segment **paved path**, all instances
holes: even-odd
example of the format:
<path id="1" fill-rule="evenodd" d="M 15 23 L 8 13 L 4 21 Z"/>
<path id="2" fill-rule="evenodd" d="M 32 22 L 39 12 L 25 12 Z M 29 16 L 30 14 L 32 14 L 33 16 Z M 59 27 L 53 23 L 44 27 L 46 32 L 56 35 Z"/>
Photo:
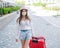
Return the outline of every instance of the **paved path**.
<path id="1" fill-rule="evenodd" d="M 20 44 L 20 41 L 19 43 L 15 41 L 16 37 L 17 37 L 16 24 L 16 19 L 18 16 L 18 14 L 14 14 L 14 16 L 15 16 L 13 20 L 10 20 L 12 21 L 8 24 L 7 25 L 3 30 L 0 30 L 0 48 L 19 48 Z M 12 14 L 12 16 L 13 16 L 13 15 Z"/>

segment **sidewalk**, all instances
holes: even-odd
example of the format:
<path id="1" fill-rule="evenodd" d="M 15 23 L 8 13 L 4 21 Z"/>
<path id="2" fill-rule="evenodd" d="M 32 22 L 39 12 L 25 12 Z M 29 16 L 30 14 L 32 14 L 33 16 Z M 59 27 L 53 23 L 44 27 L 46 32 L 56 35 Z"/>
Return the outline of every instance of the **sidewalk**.
<path id="1" fill-rule="evenodd" d="M 16 42 L 16 40 L 15 40 L 17 36 L 16 27 L 16 20 L 18 16 L 18 14 L 14 13 L 16 14 L 11 15 L 14 16 L 16 16 L 9 22 L 11 23 L 7 24 L 7 26 L 2 30 L 0 30 L 0 48 L 17 48 L 21 47 L 20 44 L 20 42 Z"/>
<path id="2" fill-rule="evenodd" d="M 12 19 L 15 18 L 14 13 L 16 15 L 17 14 L 16 11 L 15 12 L 5 15 L 4 14 L 1 18 L 0 16 L 0 30 L 1 30 L 10 22 L 11 22 Z"/>

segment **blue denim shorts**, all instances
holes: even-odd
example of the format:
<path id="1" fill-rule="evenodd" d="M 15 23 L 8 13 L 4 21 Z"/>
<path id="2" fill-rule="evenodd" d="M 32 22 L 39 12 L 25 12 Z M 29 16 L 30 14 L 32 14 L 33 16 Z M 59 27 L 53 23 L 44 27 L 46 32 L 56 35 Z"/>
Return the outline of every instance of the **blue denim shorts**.
<path id="1" fill-rule="evenodd" d="M 22 40 L 30 40 L 32 36 L 32 34 L 31 29 L 29 30 L 20 30 L 20 34 L 19 39 Z"/>

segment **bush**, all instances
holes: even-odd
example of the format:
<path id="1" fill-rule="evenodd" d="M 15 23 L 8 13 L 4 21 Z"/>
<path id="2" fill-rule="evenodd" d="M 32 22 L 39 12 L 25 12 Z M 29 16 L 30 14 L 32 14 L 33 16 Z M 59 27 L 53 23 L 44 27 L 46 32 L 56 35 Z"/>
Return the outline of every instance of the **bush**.
<path id="1" fill-rule="evenodd" d="M 33 3 L 34 6 L 41 6 L 45 7 L 47 5 L 44 3 L 39 2 L 37 3 Z"/>
<path id="2" fill-rule="evenodd" d="M 51 7 L 53 8 L 49 7 L 44 7 L 44 9 L 49 10 L 58 11 L 60 9 L 57 7 Z"/>
<path id="3" fill-rule="evenodd" d="M 40 6 L 40 3 L 33 3 L 34 6 Z"/>
<path id="4" fill-rule="evenodd" d="M 0 14 L 6 14 L 10 13 L 14 11 L 16 11 L 21 8 L 17 6 L 16 7 L 12 7 L 0 8 Z"/>
<path id="5" fill-rule="evenodd" d="M 0 15 L 4 14 L 3 13 L 3 8 L 0 8 Z"/>
<path id="6" fill-rule="evenodd" d="M 2 12 L 5 14 L 7 14 L 11 12 L 11 8 L 3 8 L 4 11 Z"/>
<path id="7" fill-rule="evenodd" d="M 20 8 L 16 6 L 17 7 L 12 7 L 11 9 L 13 10 L 11 11 L 16 11 Z"/>
<path id="8" fill-rule="evenodd" d="M 56 11 L 60 9 L 57 7 L 54 7 L 51 9 Z"/>

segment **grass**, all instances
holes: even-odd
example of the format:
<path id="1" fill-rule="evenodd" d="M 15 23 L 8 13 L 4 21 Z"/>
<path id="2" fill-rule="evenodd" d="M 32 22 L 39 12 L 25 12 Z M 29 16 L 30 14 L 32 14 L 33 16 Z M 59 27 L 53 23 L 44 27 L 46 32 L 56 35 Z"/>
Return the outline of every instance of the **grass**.
<path id="1" fill-rule="evenodd" d="M 48 7 L 44 7 L 45 10 L 49 10 L 58 11 L 59 9 L 59 8 L 55 6 L 51 8 Z"/>
<path id="2" fill-rule="evenodd" d="M 32 4 L 28 4 L 26 5 L 30 5 Z"/>
<path id="3" fill-rule="evenodd" d="M 25 4 L 25 2 L 23 1 L 19 2 L 15 2 L 18 4 Z"/>
<path id="4" fill-rule="evenodd" d="M 47 5 L 44 3 L 39 2 L 37 3 L 33 3 L 34 6 L 41 6 L 45 7 Z"/>
<path id="5" fill-rule="evenodd" d="M 54 15 L 56 16 L 60 16 L 60 14 L 56 14 L 58 15 Z"/>

